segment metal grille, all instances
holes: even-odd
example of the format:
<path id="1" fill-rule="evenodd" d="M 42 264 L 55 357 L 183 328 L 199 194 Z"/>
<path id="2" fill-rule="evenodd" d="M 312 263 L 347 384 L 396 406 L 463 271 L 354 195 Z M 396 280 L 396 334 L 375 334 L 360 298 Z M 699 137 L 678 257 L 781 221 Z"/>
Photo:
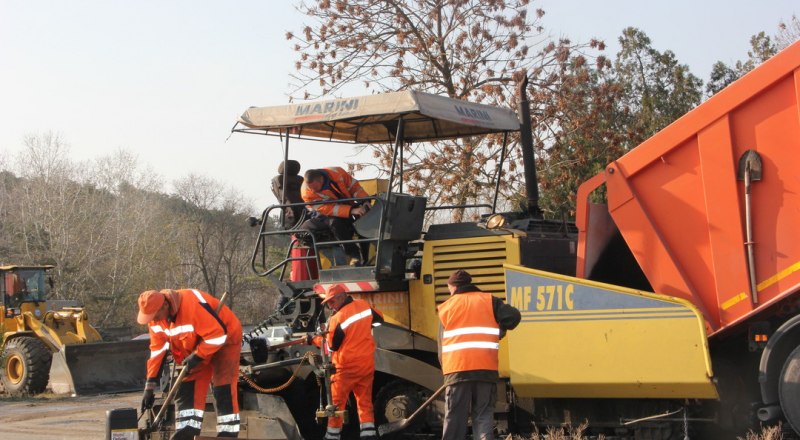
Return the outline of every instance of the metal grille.
<path id="1" fill-rule="evenodd" d="M 472 275 L 473 283 L 482 290 L 501 298 L 505 298 L 505 288 L 503 266 L 507 259 L 506 241 L 499 237 L 483 237 L 480 243 L 463 242 L 446 244 L 435 244 L 432 249 L 434 273 L 434 286 L 437 305 L 445 300 L 450 296 L 447 287 L 447 279 L 455 270 L 464 269 Z"/>

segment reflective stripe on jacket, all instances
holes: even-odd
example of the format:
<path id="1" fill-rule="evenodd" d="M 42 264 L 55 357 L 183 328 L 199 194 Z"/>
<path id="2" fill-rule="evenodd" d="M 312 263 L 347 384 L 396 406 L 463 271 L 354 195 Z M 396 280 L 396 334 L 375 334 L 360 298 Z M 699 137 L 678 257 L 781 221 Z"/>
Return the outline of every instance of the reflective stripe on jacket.
<path id="1" fill-rule="evenodd" d="M 149 322 L 150 348 L 151 352 L 147 365 L 147 379 L 157 378 L 165 352 L 170 350 L 176 363 L 180 363 L 194 351 L 206 362 L 226 343 L 240 341 L 238 336 L 242 334 L 242 328 L 238 319 L 227 306 L 223 306 L 219 312 L 214 312 L 219 305 L 219 300 L 208 294 L 195 289 L 184 289 L 175 291 L 181 296 L 179 308 L 173 322 L 165 321 L 153 321 Z"/>
<path id="2" fill-rule="evenodd" d="M 306 202 L 329 201 L 343 199 L 368 197 L 366 191 L 362 188 L 357 180 L 340 167 L 333 167 L 319 170 L 327 175 L 328 178 L 320 191 L 316 192 L 304 183 L 301 188 L 301 197 Z M 350 216 L 350 211 L 352 207 L 352 202 L 347 203 L 338 203 L 315 205 L 309 205 L 308 207 L 325 216 L 346 218 Z"/>
<path id="3" fill-rule="evenodd" d="M 327 339 L 328 345 L 333 353 L 332 360 L 338 371 L 357 371 L 370 372 L 374 370 L 374 358 L 375 344 L 372 334 L 372 326 L 379 325 L 383 322 L 382 315 L 376 310 L 372 309 L 368 302 L 361 299 L 348 298 L 344 305 L 330 318 Z"/>
<path id="4" fill-rule="evenodd" d="M 443 332 L 441 344 L 442 354 L 442 370 L 445 375 L 461 371 L 484 370 L 498 371 L 498 356 L 500 333 L 500 327 L 494 316 L 492 295 L 485 292 L 475 291 L 456 294 L 452 296 L 438 307 L 439 318 L 443 326 Z"/>

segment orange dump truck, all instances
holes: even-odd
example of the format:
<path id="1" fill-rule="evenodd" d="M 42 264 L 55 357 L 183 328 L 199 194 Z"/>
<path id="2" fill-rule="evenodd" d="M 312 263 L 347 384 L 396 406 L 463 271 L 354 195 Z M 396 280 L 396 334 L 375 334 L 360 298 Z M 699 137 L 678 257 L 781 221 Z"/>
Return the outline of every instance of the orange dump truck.
<path id="1" fill-rule="evenodd" d="M 797 237 L 800 217 L 800 44 L 794 44 L 605 168 L 603 172 L 580 186 L 577 224 L 579 231 L 577 277 L 629 286 L 687 300 L 701 313 L 707 335 L 713 375 L 723 409 L 719 414 L 733 414 L 731 424 L 755 420 L 774 421 L 783 417 L 800 433 L 800 241 Z M 590 194 L 604 186 L 607 193 L 607 204 L 591 204 Z"/>

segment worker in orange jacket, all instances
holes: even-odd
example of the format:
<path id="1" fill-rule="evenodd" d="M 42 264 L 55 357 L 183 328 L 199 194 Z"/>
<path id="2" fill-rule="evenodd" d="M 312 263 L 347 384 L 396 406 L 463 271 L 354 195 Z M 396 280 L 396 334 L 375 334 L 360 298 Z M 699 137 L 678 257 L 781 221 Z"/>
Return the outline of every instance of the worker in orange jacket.
<path id="1" fill-rule="evenodd" d="M 449 277 L 447 284 L 451 297 L 437 308 L 442 327 L 440 348 L 444 383 L 447 387 L 445 393 L 445 416 L 442 440 L 465 440 L 467 432 L 468 418 L 472 419 L 472 438 L 476 440 L 493 440 L 493 416 L 496 400 L 496 384 L 498 380 L 498 361 L 499 341 L 506 331 L 516 327 L 522 318 L 519 310 L 473 285 L 471 275 L 463 270 L 457 270 Z"/>
<path id="2" fill-rule="evenodd" d="M 354 392 L 360 425 L 360 440 L 373 440 L 377 439 L 372 400 L 372 387 L 374 378 L 375 362 L 374 358 L 375 344 L 372 334 L 372 327 L 382 324 L 384 320 L 381 312 L 374 309 L 365 300 L 350 298 L 341 284 L 335 284 L 322 291 L 320 284 L 314 288 L 321 295 L 322 303 L 334 312 L 328 321 L 326 337 L 327 347 L 332 353 L 332 362 L 336 370 L 331 379 L 332 403 L 340 410 L 344 409 L 351 392 Z M 342 417 L 329 417 L 325 436 L 325 440 L 340 440 L 343 423 Z M 311 341 L 314 345 L 322 346 L 320 336 Z"/>
<path id="3" fill-rule="evenodd" d="M 169 349 L 175 362 L 189 369 L 175 396 L 176 413 L 175 432 L 171 439 L 191 439 L 200 434 L 209 383 L 213 383 L 213 392 L 216 403 L 218 437 L 238 437 L 240 422 L 237 391 L 238 369 L 242 339 L 242 328 L 239 320 L 227 306 L 221 306 L 217 298 L 195 289 L 144 291 L 138 298 L 139 312 L 136 322 L 149 325 L 151 355 L 147 363 L 147 378 L 142 403 L 142 411 L 153 407 L 154 394 L 160 375 L 164 357 Z"/>
<path id="4" fill-rule="evenodd" d="M 354 219 L 362 216 L 366 213 L 368 205 L 358 203 L 353 201 L 332 203 L 338 200 L 369 197 L 357 180 L 340 167 L 331 168 L 313 169 L 306 171 L 301 189 L 301 196 L 304 202 L 332 202 L 324 204 L 308 205 L 313 211 L 312 218 L 305 222 L 301 228 L 310 230 L 313 234 L 329 229 L 338 241 L 352 240 L 355 232 L 353 226 Z M 343 244 L 346 255 L 360 264 L 366 263 L 368 256 L 368 244 L 364 243 L 359 246 L 353 243 Z"/>

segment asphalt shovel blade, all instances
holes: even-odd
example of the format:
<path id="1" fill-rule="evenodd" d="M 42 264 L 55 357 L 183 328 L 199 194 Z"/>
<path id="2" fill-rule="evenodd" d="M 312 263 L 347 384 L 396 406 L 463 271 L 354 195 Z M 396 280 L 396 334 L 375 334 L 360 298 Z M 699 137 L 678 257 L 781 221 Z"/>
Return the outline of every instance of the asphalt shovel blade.
<path id="1" fill-rule="evenodd" d="M 404 419 L 400 420 L 383 424 L 378 427 L 378 431 L 379 437 L 384 437 L 391 434 L 404 430 L 408 425 L 409 421 L 408 417 Z"/>

